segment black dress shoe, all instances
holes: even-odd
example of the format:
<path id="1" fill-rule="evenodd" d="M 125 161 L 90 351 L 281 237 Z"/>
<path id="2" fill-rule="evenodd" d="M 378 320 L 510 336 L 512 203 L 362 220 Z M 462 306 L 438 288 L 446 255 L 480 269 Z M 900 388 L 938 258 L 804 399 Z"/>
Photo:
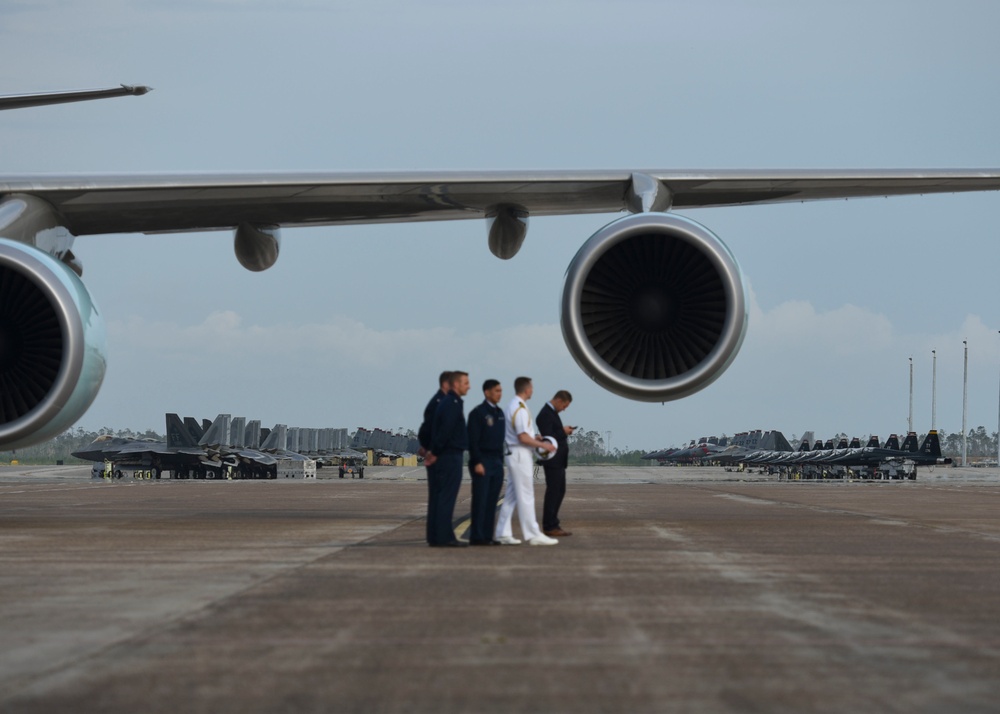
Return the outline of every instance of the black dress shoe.
<path id="1" fill-rule="evenodd" d="M 488 545 L 494 546 L 498 546 L 503 545 L 500 541 L 496 540 L 493 540 L 489 541 Z"/>
<path id="2" fill-rule="evenodd" d="M 487 546 L 492 544 L 491 541 L 475 540 L 470 540 L 469 543 L 470 546 Z"/>
<path id="3" fill-rule="evenodd" d="M 455 541 L 447 542 L 446 543 L 434 544 L 437 547 L 466 547 L 470 544 L 464 541 L 456 540 Z"/>

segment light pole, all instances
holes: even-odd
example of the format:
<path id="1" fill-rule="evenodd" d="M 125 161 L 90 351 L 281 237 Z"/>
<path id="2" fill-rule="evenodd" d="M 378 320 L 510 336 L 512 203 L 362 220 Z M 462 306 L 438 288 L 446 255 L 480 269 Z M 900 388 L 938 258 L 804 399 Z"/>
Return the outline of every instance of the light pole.
<path id="1" fill-rule="evenodd" d="M 968 351 L 967 340 L 963 340 L 964 350 L 964 366 L 963 389 L 963 409 L 962 432 L 962 466 L 967 467 L 967 395 L 968 373 Z"/>
<path id="2" fill-rule="evenodd" d="M 932 350 L 932 414 L 931 429 L 936 431 L 936 350 Z"/>
<path id="3" fill-rule="evenodd" d="M 913 360 L 911 356 L 909 359 L 909 401 L 908 424 L 908 433 L 913 432 Z"/>

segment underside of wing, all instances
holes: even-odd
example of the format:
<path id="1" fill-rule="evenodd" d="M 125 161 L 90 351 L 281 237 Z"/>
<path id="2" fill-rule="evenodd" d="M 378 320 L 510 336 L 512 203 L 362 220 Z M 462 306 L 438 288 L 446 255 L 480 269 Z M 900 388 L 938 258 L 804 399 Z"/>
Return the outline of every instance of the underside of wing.
<path id="1" fill-rule="evenodd" d="M 107 233 L 185 231 L 232 228 L 243 223 L 261 226 L 280 226 L 378 223 L 477 218 L 492 215 L 501 207 L 511 207 L 533 216 L 618 212 L 630 208 L 629 197 L 637 175 L 654 180 L 669 198 L 669 205 L 677 209 L 895 195 L 1000 190 L 1000 170 L 716 171 L 592 171 L 454 172 L 213 174 L 126 176 L 0 176 L 0 195 L 29 194 L 52 204 L 75 235 Z"/>

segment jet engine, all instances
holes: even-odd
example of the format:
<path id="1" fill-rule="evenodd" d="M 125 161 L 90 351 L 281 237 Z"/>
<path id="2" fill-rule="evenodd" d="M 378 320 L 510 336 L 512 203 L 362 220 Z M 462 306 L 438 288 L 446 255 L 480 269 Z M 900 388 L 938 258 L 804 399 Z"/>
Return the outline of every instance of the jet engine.
<path id="1" fill-rule="evenodd" d="M 667 401 L 685 397 L 707 386 L 721 375 L 736 356 L 746 332 L 748 303 L 740 269 L 729 249 L 704 226 L 678 215 L 663 213 L 639 213 L 615 221 L 598 231 L 581 247 L 568 268 L 562 300 L 562 331 L 568 348 L 580 367 L 603 387 L 619 395 L 641 401 Z"/>
<path id="2" fill-rule="evenodd" d="M 57 435 L 70 426 L 84 413 L 96 396 L 105 373 L 105 330 L 103 320 L 82 282 L 69 266 L 47 253 L 26 244 L 0 238 L 0 449 L 7 450 L 39 442 Z"/>

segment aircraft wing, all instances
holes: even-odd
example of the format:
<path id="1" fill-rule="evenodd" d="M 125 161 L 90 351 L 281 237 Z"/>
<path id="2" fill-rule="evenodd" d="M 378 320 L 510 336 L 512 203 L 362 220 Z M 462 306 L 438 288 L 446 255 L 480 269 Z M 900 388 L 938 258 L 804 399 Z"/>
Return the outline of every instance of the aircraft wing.
<path id="1" fill-rule="evenodd" d="M 514 256 L 525 238 L 528 217 L 627 211 L 633 214 L 614 220 L 586 239 L 565 273 L 560 323 L 570 355 L 595 382 L 617 394 L 640 401 L 663 402 L 691 395 L 716 380 L 736 356 L 746 331 L 748 312 L 744 280 L 733 255 L 719 238 L 694 220 L 667 212 L 675 209 L 913 194 L 1000 190 L 1000 170 L 862 170 L 556 171 L 210 174 L 126 176 L 0 175 L 0 294 L 14 296 L 0 300 L 0 324 L 12 325 L 15 345 L 32 338 L 31 349 L 17 350 L 9 368 L 0 361 L 0 448 L 9 449 L 45 440 L 71 425 L 92 403 L 105 372 L 102 318 L 79 277 L 83 270 L 72 251 L 73 235 L 234 229 L 234 252 L 241 265 L 256 272 L 272 266 L 279 255 L 279 227 L 489 218 L 488 247 L 500 259 Z"/>
<path id="2" fill-rule="evenodd" d="M 802 170 L 434 172 L 202 174 L 172 175 L 0 176 L 0 195 L 29 194 L 51 203 L 74 235 L 115 233 L 192 231 L 233 228 L 243 223 L 259 226 L 295 226 L 402 222 L 480 218 L 494 214 L 499 207 L 510 207 L 534 216 L 619 212 L 630 208 L 636 176 L 652 178 L 675 209 L 916 194 L 1000 190 L 1000 169 L 980 170 Z"/>
<path id="3" fill-rule="evenodd" d="M 6 95 L 0 96 L 0 110 L 24 108 L 38 106 L 91 100 L 124 96 L 141 96 L 152 90 L 147 86 L 123 85 L 117 87 L 106 89 L 74 90 L 23 94 L 19 95 Z"/>

